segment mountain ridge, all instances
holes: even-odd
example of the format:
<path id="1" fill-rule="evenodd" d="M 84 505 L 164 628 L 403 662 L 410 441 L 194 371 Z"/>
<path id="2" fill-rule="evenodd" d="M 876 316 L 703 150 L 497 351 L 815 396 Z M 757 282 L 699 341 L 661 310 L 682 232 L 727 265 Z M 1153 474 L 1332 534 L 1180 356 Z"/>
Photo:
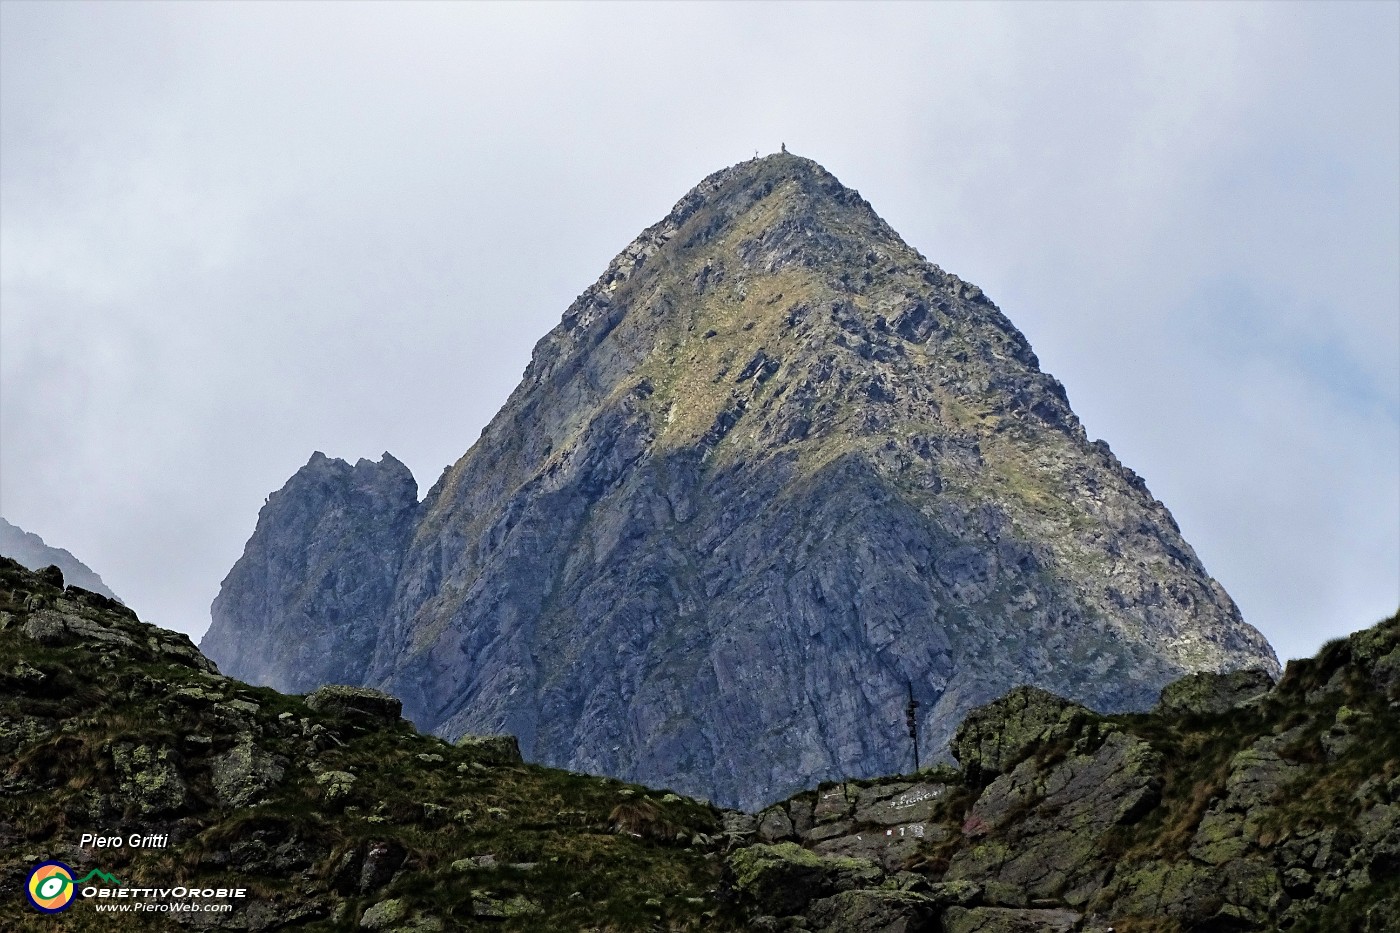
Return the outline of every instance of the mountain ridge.
<path id="1" fill-rule="evenodd" d="M 47 544 L 41 536 L 23 529 L 0 517 L 0 554 L 11 557 L 29 569 L 36 571 L 50 565 L 59 567 L 65 577 L 77 585 L 112 599 L 120 600 L 99 575 L 66 549 L 53 547 Z"/>
<path id="2" fill-rule="evenodd" d="M 920 728 L 937 749 L 966 710 L 1026 681 L 1105 710 L 1148 707 L 1163 684 L 1190 670 L 1261 666 L 1277 673 L 1277 658 L 1196 558 L 1167 510 L 1102 442 L 1089 443 L 1058 380 L 1040 370 L 1030 344 L 981 290 L 931 263 L 901 239 L 861 197 L 811 160 L 784 153 L 734 165 L 709 176 L 619 254 L 538 343 L 520 384 L 470 449 L 422 497 L 382 616 L 363 621 L 372 650 L 361 682 L 401 695 L 414 722 L 439 732 L 504 731 L 518 735 L 527 755 L 552 764 L 666 784 L 728 803 L 755 806 L 828 776 L 895 771 L 908 749 L 900 725 L 909 689 L 921 700 Z M 251 594 L 258 610 L 214 618 L 210 653 L 239 672 L 239 642 L 284 611 L 278 600 Z M 734 737 L 771 752 L 762 762 L 734 758 Z M 324 622 L 309 620 L 308 654 L 325 649 Z M 268 537 L 288 532 L 269 514 Z M 267 555 L 253 547 L 243 559 L 258 565 Z"/>

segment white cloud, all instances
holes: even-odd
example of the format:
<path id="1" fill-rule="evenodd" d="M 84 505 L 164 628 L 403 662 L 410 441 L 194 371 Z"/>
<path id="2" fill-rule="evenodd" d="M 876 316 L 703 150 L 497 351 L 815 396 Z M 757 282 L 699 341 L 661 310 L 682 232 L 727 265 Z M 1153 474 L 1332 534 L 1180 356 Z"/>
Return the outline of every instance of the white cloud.
<path id="1" fill-rule="evenodd" d="M 351 458 L 393 450 L 426 485 L 467 448 L 516 382 L 534 342 L 617 250 L 709 171 L 782 143 L 831 167 L 931 259 L 981 284 L 1027 334 L 1094 434 L 1104 436 L 1174 510 L 1209 566 L 1286 655 L 1368 622 L 1400 600 L 1397 417 L 1400 406 L 1400 116 L 1400 13 L 1391 5 L 712 4 L 522 5 L 62 5 L 6 2 L 0 10 L 0 506 L 7 517 L 80 555 L 150 619 L 197 633 L 267 494 L 317 449 Z"/>

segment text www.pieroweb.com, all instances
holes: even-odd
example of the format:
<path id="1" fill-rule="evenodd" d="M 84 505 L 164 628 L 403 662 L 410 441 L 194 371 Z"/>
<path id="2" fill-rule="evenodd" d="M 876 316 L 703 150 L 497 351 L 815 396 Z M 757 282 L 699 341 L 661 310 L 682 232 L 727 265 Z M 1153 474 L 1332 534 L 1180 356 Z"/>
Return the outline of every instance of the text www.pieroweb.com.
<path id="1" fill-rule="evenodd" d="M 102 912 L 127 913 L 132 912 L 167 912 L 172 913 L 215 912 L 227 912 L 232 910 L 234 905 L 229 903 L 198 903 L 186 902 L 160 903 L 123 901 L 121 902 L 98 902 L 94 904 L 95 911 Z"/>

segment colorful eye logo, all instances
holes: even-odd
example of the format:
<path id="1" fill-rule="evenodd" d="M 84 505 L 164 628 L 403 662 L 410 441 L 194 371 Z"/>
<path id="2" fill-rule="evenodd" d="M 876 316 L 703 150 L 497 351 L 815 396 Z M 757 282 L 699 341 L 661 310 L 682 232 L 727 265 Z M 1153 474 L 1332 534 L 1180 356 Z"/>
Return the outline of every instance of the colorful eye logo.
<path id="1" fill-rule="evenodd" d="M 27 896 L 32 905 L 39 911 L 47 913 L 61 912 L 69 907 L 74 897 L 75 889 L 72 871 L 68 866 L 59 862 L 52 861 L 39 864 L 30 873 L 26 887 Z"/>

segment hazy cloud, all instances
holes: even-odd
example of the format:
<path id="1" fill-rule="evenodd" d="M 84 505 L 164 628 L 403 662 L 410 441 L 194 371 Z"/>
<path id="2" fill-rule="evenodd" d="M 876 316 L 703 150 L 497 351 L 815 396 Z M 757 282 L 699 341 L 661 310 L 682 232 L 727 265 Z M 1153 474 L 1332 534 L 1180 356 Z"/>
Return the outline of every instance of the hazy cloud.
<path id="1" fill-rule="evenodd" d="M 426 487 L 471 444 L 518 379 L 533 344 L 620 248 L 708 172 L 784 143 L 826 165 L 931 259 L 981 285 L 1025 332 L 1082 417 L 1169 505 L 1207 565 L 1285 656 L 1389 614 L 1400 601 L 1400 8 L 1393 4 L 508 4 L 79 4 L 6 2 L 0 5 L 0 512 L 85 560 L 148 619 L 196 634 L 262 503 L 316 449 L 351 459 L 394 451 Z"/>

